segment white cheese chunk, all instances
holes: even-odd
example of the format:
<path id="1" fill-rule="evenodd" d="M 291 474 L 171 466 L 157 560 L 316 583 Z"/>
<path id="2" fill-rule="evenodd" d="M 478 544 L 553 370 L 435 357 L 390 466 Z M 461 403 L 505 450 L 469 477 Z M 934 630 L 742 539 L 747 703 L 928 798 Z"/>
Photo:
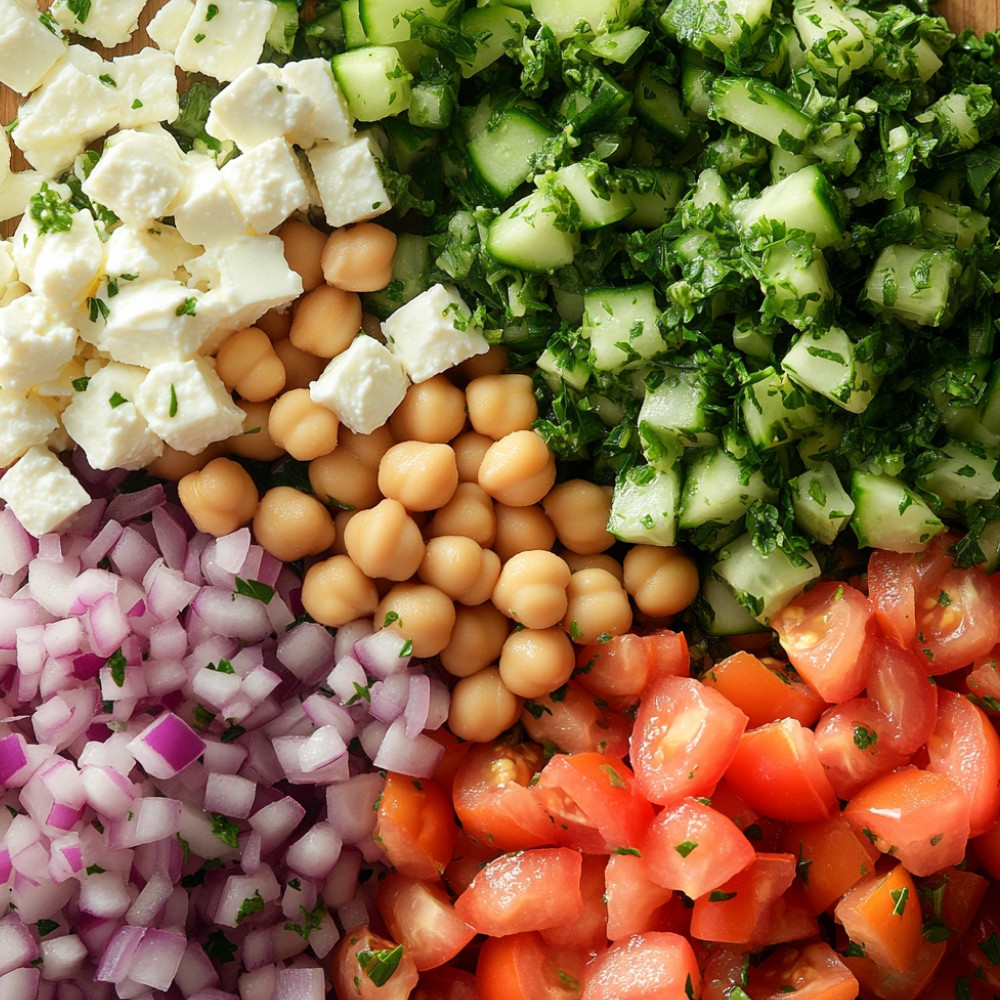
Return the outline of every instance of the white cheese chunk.
<path id="1" fill-rule="evenodd" d="M 0 385 L 7 389 L 28 390 L 37 383 L 57 376 L 61 368 L 74 357 L 78 332 L 53 313 L 49 303 L 41 295 L 30 293 L 15 299 L 0 309 Z"/>
<path id="2" fill-rule="evenodd" d="M 307 207 L 309 195 L 297 159 L 289 144 L 279 135 L 260 144 L 225 164 L 220 172 L 227 189 L 237 208 L 253 231 L 259 234 L 269 233 L 300 208 Z"/>
<path id="3" fill-rule="evenodd" d="M 240 432 L 245 414 L 233 401 L 207 359 L 196 357 L 181 361 L 166 362 L 151 367 L 137 394 L 136 406 L 153 431 L 172 448 L 193 454 L 200 452 L 209 444 Z"/>
<path id="4" fill-rule="evenodd" d="M 176 278 L 186 262 L 200 253 L 201 249 L 188 243 L 174 227 L 160 221 L 154 225 L 137 227 L 122 225 L 113 230 L 107 241 L 105 268 L 108 276 L 133 276 L 125 280 L 160 278 Z"/>
<path id="5" fill-rule="evenodd" d="M 64 55 L 66 48 L 64 40 L 51 20 L 43 18 L 34 0 L 0 0 L 0 82 L 22 95 L 26 95 L 36 88 L 57 61 Z"/>
<path id="6" fill-rule="evenodd" d="M 91 498 L 66 466 L 48 448 L 33 446 L 0 478 L 0 499 L 4 499 L 25 529 L 36 538 L 65 526 L 71 517 L 89 503 Z"/>
<path id="7" fill-rule="evenodd" d="M 311 116 L 312 106 L 310 99 L 293 88 L 284 77 L 280 68 L 270 63 L 254 64 L 242 72 L 213 99 L 206 127 L 209 134 L 219 139 L 230 139 L 245 152 L 276 136 L 290 139 L 291 135 L 303 129 Z"/>
<path id="8" fill-rule="evenodd" d="M 409 383 L 402 364 L 383 344 L 368 335 L 362 334 L 353 340 L 348 348 L 330 361 L 318 379 L 310 383 L 309 390 L 312 400 L 332 410 L 345 426 L 358 434 L 368 434 L 384 424 L 405 396 Z"/>
<path id="9" fill-rule="evenodd" d="M 132 225 L 146 224 L 167 214 L 183 183 L 182 154 L 174 139 L 165 132 L 143 132 L 125 129 L 107 140 L 102 155 L 83 184 L 83 191 L 92 199 L 109 208 L 123 221 Z"/>
<path id="10" fill-rule="evenodd" d="M 392 205 L 382 182 L 378 168 L 379 157 L 371 137 L 361 135 L 343 144 L 320 142 L 310 149 L 307 154 L 328 224 L 336 228 L 350 223 L 369 219 L 388 211 Z"/>
<path id="11" fill-rule="evenodd" d="M 135 401 L 147 373 L 145 368 L 110 362 L 90 377 L 85 390 L 76 392 L 61 416 L 63 425 L 77 444 L 82 447 L 89 463 L 95 469 L 107 470 L 115 468 L 136 469 L 145 467 L 163 452 L 163 443 L 136 408 Z"/>
<path id="12" fill-rule="evenodd" d="M 202 73 L 224 82 L 234 80 L 243 70 L 259 62 L 267 32 L 275 15 L 275 7 L 271 0 L 196 0 L 194 8 L 178 40 L 174 53 L 178 65 L 186 71 Z"/>
<path id="13" fill-rule="evenodd" d="M 172 210 L 175 225 L 185 240 L 192 244 L 207 246 L 250 234 L 249 225 L 236 206 L 219 170 L 212 159 L 203 155 L 191 153 L 186 157 L 184 182 Z"/>
<path id="14" fill-rule="evenodd" d="M 145 4 L 145 0 L 91 0 L 86 4 L 71 4 L 71 0 L 53 0 L 50 10 L 57 23 L 65 30 L 84 37 L 95 39 L 109 48 L 127 42 L 138 25 L 138 17 Z"/>
<path id="15" fill-rule="evenodd" d="M 0 297 L 2 297 L 4 291 L 9 284 L 18 281 L 18 274 L 12 252 L 12 243 L 8 240 L 0 240 Z"/>
<path id="16" fill-rule="evenodd" d="M 399 358 L 412 381 L 421 382 L 452 367 L 469 358 L 487 352 L 489 345 L 480 327 L 471 322 L 471 311 L 454 287 L 436 284 L 407 302 L 383 321 L 382 327 L 389 349 Z"/>
<path id="17" fill-rule="evenodd" d="M 120 105 L 120 119 L 119 124 L 121 128 L 135 128 L 148 124 L 173 121 L 179 113 L 179 102 L 174 60 L 170 53 L 148 47 L 135 54 L 115 57 L 112 61 Z"/>
<path id="18" fill-rule="evenodd" d="M 58 427 L 58 422 L 49 406 L 33 393 L 25 394 L 11 389 L 0 389 L 0 469 L 9 466 L 19 458 L 31 447 L 46 444 L 50 434 Z"/>
<path id="19" fill-rule="evenodd" d="M 319 141 L 328 141 L 334 144 L 344 144 L 354 136 L 354 128 L 347 102 L 334 78 L 329 61 L 321 58 L 287 62 L 281 69 L 282 80 L 310 100 L 311 110 L 309 118 L 300 129 L 286 136 L 290 141 L 304 149 L 308 149 Z"/>
<path id="20" fill-rule="evenodd" d="M 184 30 L 194 11 L 194 0 L 168 0 L 154 15 L 147 26 L 147 34 L 160 50 L 173 54 L 177 48 Z"/>
<path id="21" fill-rule="evenodd" d="M 5 221 L 17 217 L 23 213 L 30 200 L 40 189 L 45 177 L 41 172 L 29 170 L 11 172 L 0 185 L 0 221 Z"/>

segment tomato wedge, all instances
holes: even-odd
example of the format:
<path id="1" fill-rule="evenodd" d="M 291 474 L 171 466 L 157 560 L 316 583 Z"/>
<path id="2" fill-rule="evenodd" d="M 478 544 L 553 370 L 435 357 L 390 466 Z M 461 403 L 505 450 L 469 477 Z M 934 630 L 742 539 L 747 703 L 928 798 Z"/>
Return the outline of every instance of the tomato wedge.
<path id="1" fill-rule="evenodd" d="M 476 968 L 476 979 L 480 1000 L 511 1000 L 515 997 L 527 1000 L 577 1000 L 581 995 L 587 957 L 586 953 L 552 948 L 536 932 L 528 931 L 507 936 L 487 938 L 480 950 Z"/>
<path id="2" fill-rule="evenodd" d="M 895 750 L 905 755 L 912 754 L 928 740 L 936 724 L 938 711 L 938 688 L 929 678 L 922 662 L 915 653 L 885 636 L 877 636 L 873 648 L 873 661 L 868 677 L 867 696 L 887 719 L 888 723 L 881 736 Z"/>
<path id="3" fill-rule="evenodd" d="M 696 1000 L 701 994 L 701 975 L 693 949 L 685 938 L 672 932 L 652 932 L 639 934 L 611 946 L 594 960 L 589 967 L 582 1000 Z"/>
<path id="4" fill-rule="evenodd" d="M 786 1000 L 791 995 L 797 1000 L 856 1000 L 859 982 L 836 953 L 826 943 L 816 942 L 803 945 L 789 945 L 778 949 L 758 965 L 751 967 L 749 977 L 749 992 L 754 1000 Z"/>
<path id="5" fill-rule="evenodd" d="M 632 633 L 613 636 L 606 641 L 583 646 L 578 653 L 575 675 L 591 693 L 608 700 L 638 697 L 651 679 L 661 674 L 685 676 L 690 673 L 690 657 L 684 633 L 663 630 L 646 636 Z"/>
<path id="6" fill-rule="evenodd" d="M 407 1000 L 418 981 L 418 973 L 411 959 L 397 943 L 378 934 L 365 925 L 347 932 L 337 943 L 331 955 L 331 974 L 334 993 L 338 1000 Z"/>
<path id="7" fill-rule="evenodd" d="M 674 895 L 672 890 L 664 887 L 649 878 L 642 858 L 637 854 L 616 854 L 608 858 L 604 873 L 607 922 L 607 938 L 612 941 L 620 941 L 633 935 L 657 929 L 664 909 Z"/>
<path id="8" fill-rule="evenodd" d="M 386 777 L 384 788 L 377 802 L 376 823 L 373 838 L 385 853 L 391 865 L 399 872 L 415 879 L 437 879 L 451 858 L 455 837 L 455 826 L 451 803 L 445 792 L 431 779 L 417 779 L 389 772 Z"/>

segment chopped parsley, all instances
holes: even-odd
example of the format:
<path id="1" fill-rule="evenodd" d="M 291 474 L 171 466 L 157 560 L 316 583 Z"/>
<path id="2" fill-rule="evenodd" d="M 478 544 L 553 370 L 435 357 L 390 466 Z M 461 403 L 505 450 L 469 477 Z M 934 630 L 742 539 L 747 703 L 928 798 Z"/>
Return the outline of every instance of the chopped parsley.
<path id="1" fill-rule="evenodd" d="M 359 952 L 357 958 L 358 962 L 368 979 L 377 987 L 384 986 L 397 970 L 403 955 L 403 945 L 400 944 L 391 949 L 364 949 Z"/>

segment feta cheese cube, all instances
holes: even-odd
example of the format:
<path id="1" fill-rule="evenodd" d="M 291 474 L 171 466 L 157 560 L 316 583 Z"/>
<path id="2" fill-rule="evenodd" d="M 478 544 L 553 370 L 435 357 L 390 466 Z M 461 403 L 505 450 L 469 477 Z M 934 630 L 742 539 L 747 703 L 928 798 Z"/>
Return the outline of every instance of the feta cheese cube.
<path id="1" fill-rule="evenodd" d="M 401 362 L 382 343 L 367 335 L 361 334 L 353 340 L 348 348 L 330 361 L 318 379 L 310 383 L 309 390 L 312 400 L 332 410 L 346 427 L 359 434 L 368 434 L 382 426 L 404 398 L 409 382 Z"/>
<path id="2" fill-rule="evenodd" d="M 106 243 L 105 271 L 110 276 L 132 276 L 144 279 L 178 277 L 178 271 L 185 266 L 186 262 L 200 253 L 200 248 L 187 243 L 176 228 L 165 223 L 160 222 L 152 226 L 137 227 L 122 225 L 113 230 Z"/>
<path id="3" fill-rule="evenodd" d="M 354 128 L 346 99 L 335 80 L 328 60 L 319 58 L 288 62 L 280 69 L 283 81 L 310 100 L 311 113 L 303 127 L 287 135 L 288 140 L 306 150 L 319 141 L 328 141 L 335 144 L 343 144 L 354 136 Z"/>
<path id="4" fill-rule="evenodd" d="M 187 156 L 185 164 L 185 179 L 172 210 L 175 225 L 186 241 L 203 246 L 219 243 L 250 234 L 250 226 L 237 208 L 219 170 L 211 158 L 193 153 Z"/>
<path id="5" fill-rule="evenodd" d="M 120 128 L 135 128 L 148 124 L 173 121 L 179 113 L 179 102 L 174 60 L 170 53 L 148 47 L 135 54 L 115 57 L 112 61 L 113 69 L 112 74 L 117 83 L 117 90 L 120 103 Z"/>
<path id="6" fill-rule="evenodd" d="M 71 8 L 71 0 L 53 0 L 50 10 L 57 23 L 65 30 L 84 37 L 96 39 L 108 48 L 127 42 L 138 25 L 138 17 L 145 4 L 145 0 L 93 0 L 88 4 L 74 4 Z"/>
<path id="7" fill-rule="evenodd" d="M 145 467 L 163 452 L 163 443 L 136 408 L 135 401 L 147 373 L 145 368 L 110 362 L 91 376 L 85 390 L 76 392 L 61 416 L 63 425 L 76 443 L 83 449 L 89 463 L 95 469 L 107 470 L 115 468 L 135 469 Z"/>
<path id="8" fill-rule="evenodd" d="M 17 270 L 12 253 L 12 246 L 10 240 L 0 240 L 0 297 L 9 284 L 18 280 Z"/>
<path id="9" fill-rule="evenodd" d="M 244 152 L 274 137 L 286 138 L 304 127 L 312 112 L 311 101 L 292 87 L 285 79 L 280 68 L 269 62 L 249 67 L 224 88 L 212 101 L 206 128 L 210 135 L 220 139 L 231 139 Z"/>
<path id="10" fill-rule="evenodd" d="M 11 172 L 0 184 L 0 221 L 6 221 L 22 214 L 31 198 L 38 193 L 45 178 L 41 172 L 29 170 Z"/>
<path id="11" fill-rule="evenodd" d="M 171 54 L 175 53 L 184 30 L 194 11 L 194 0 L 168 0 L 154 15 L 147 26 L 147 33 L 158 49 Z"/>
<path id="12" fill-rule="evenodd" d="M 471 311 L 454 287 L 436 284 L 407 302 L 383 321 L 382 328 L 389 348 L 400 360 L 413 382 L 421 382 L 452 367 L 469 358 L 487 352 L 489 345 L 481 328 L 472 322 Z"/>
<path id="13" fill-rule="evenodd" d="M 29 293 L 16 298 L 0 310 L 0 384 L 4 389 L 27 390 L 39 382 L 55 377 L 63 366 L 74 357 L 77 338 L 77 331 L 54 314 L 49 302 L 39 294 Z"/>
<path id="14" fill-rule="evenodd" d="M 360 135 L 345 143 L 321 142 L 312 147 L 307 154 L 328 224 L 336 228 L 350 223 L 369 219 L 388 211 L 392 206 L 379 174 L 377 148 L 369 136 Z"/>
<path id="15" fill-rule="evenodd" d="M 181 152 L 174 139 L 164 132 L 144 132 L 124 129 L 108 139 L 99 160 L 83 183 L 83 190 L 90 198 L 109 208 L 123 221 L 132 225 L 141 225 L 166 215 L 184 180 Z"/>
<path id="16" fill-rule="evenodd" d="M 174 53 L 178 66 L 189 72 L 199 72 L 223 82 L 235 79 L 242 71 L 258 62 L 262 53 L 267 32 L 275 15 L 275 7 L 271 0 L 196 0 L 193 10 L 179 37 Z"/>
<path id="17" fill-rule="evenodd" d="M 49 436 L 58 427 L 58 422 L 49 407 L 34 393 L 25 394 L 11 389 L 0 389 L 0 469 L 12 464 L 31 447 L 45 444 Z"/>
<path id="18" fill-rule="evenodd" d="M 89 503 L 91 498 L 66 466 L 47 447 L 33 446 L 0 478 L 0 499 L 4 499 L 25 529 L 35 537 L 55 531 L 64 526 L 72 516 Z"/>
<path id="19" fill-rule="evenodd" d="M 151 428 L 166 444 L 177 450 L 197 454 L 211 443 L 231 436 L 241 431 L 245 414 L 234 402 L 208 360 L 201 356 L 181 361 L 172 361 L 152 366 L 137 394 L 136 406 Z"/>
<path id="20" fill-rule="evenodd" d="M 43 18 L 34 0 L 0 0 L 0 82 L 22 95 L 26 95 L 39 86 L 43 78 L 66 51 L 65 41 L 50 19 Z"/>
<path id="21" fill-rule="evenodd" d="M 228 162 L 222 167 L 220 172 L 227 189 L 237 208 L 254 232 L 260 234 L 269 233 L 294 212 L 308 205 L 308 193 L 297 158 L 286 140 L 279 136 L 266 141 Z"/>

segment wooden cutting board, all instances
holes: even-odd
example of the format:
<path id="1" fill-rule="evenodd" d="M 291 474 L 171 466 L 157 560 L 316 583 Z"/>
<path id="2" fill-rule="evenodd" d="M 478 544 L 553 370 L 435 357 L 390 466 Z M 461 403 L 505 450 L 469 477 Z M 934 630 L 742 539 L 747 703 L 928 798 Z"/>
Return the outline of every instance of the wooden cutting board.
<path id="1" fill-rule="evenodd" d="M 1000 28 L 1000 0 L 939 0 L 936 6 L 939 13 L 946 18 L 953 30 L 963 29 L 967 27 L 980 34 Z"/>

